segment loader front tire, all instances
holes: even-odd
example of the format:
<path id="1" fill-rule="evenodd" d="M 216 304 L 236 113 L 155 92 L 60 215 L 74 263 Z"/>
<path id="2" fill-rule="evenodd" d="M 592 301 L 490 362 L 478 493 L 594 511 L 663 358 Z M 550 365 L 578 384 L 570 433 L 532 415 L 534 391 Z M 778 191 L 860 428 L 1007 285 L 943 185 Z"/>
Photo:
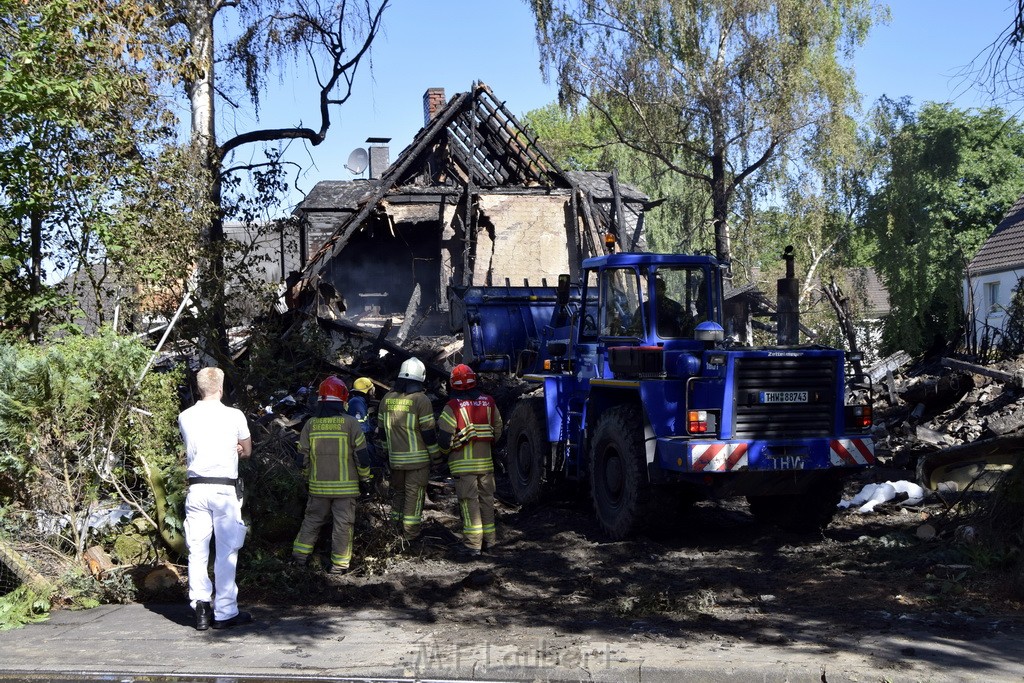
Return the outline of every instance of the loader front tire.
<path id="1" fill-rule="evenodd" d="M 635 533 L 645 521 L 651 497 L 651 489 L 647 475 L 643 436 L 643 417 L 640 408 L 630 405 L 612 407 L 600 417 L 592 444 L 589 466 L 590 493 L 597 521 L 603 532 L 613 540 L 621 540 Z"/>
<path id="2" fill-rule="evenodd" d="M 547 438 L 547 426 L 544 397 L 530 397 L 521 400 L 516 404 L 508 421 L 506 445 L 506 466 L 513 495 L 518 505 L 527 505 L 535 502 L 540 498 L 546 478 L 547 455 L 550 451 L 550 444 Z"/>

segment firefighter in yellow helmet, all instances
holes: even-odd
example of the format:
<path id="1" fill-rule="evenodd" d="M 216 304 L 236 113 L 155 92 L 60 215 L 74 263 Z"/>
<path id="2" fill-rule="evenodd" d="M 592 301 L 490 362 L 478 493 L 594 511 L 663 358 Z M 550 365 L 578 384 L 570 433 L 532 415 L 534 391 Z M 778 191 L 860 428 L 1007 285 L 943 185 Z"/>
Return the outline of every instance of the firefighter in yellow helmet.
<path id="1" fill-rule="evenodd" d="M 448 468 L 456 480 L 456 488 L 463 524 L 464 546 L 459 550 L 462 557 L 478 557 L 483 549 L 492 548 L 496 540 L 494 501 L 495 483 L 492 450 L 493 444 L 501 437 L 502 421 L 494 399 L 477 388 L 476 374 L 469 366 L 461 364 L 453 368 L 450 377 L 451 395 L 438 420 L 438 442 L 442 452 L 448 453 Z"/>
<path id="2" fill-rule="evenodd" d="M 371 465 L 375 470 L 382 467 L 383 463 L 378 459 L 375 446 L 372 441 L 376 423 L 376 416 L 371 414 L 371 408 L 370 401 L 373 397 L 375 388 L 373 381 L 366 377 L 359 377 L 354 382 L 347 402 L 346 412 L 357 419 L 366 440 Z"/>
<path id="3" fill-rule="evenodd" d="M 436 434 L 436 423 L 431 403 L 422 389 L 427 374 L 424 364 L 416 358 L 409 358 L 401 365 L 394 389 L 383 396 L 378 409 L 379 429 L 384 431 L 391 473 L 390 487 L 392 494 L 392 519 L 400 523 L 404 538 L 411 541 L 419 536 L 426 489 L 432 464 L 439 464 L 441 460 Z"/>
<path id="4" fill-rule="evenodd" d="M 348 570 L 351 560 L 356 501 L 360 493 L 360 481 L 369 479 L 370 473 L 366 441 L 358 421 L 345 413 L 345 402 L 348 396 L 347 386 L 338 377 L 330 376 L 320 385 L 317 414 L 305 424 L 300 434 L 298 445 L 304 468 L 308 467 L 308 481 L 309 497 L 302 525 L 292 547 L 292 558 L 296 565 L 307 566 L 320 530 L 329 517 L 333 517 L 333 525 L 330 573 L 343 573 Z"/>

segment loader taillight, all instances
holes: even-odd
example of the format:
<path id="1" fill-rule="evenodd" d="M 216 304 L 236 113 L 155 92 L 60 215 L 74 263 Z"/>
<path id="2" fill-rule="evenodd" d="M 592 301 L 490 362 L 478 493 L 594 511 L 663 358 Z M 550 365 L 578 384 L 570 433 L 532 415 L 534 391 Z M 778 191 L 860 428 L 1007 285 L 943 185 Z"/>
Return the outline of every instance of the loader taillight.
<path id="1" fill-rule="evenodd" d="M 708 429 L 708 412 L 704 410 L 690 410 L 688 413 L 688 432 L 692 434 L 700 434 L 707 433 Z"/>
<path id="2" fill-rule="evenodd" d="M 848 430 L 861 431 L 866 431 L 871 428 L 873 415 L 871 405 L 854 405 L 852 406 L 846 406 L 846 422 Z"/>

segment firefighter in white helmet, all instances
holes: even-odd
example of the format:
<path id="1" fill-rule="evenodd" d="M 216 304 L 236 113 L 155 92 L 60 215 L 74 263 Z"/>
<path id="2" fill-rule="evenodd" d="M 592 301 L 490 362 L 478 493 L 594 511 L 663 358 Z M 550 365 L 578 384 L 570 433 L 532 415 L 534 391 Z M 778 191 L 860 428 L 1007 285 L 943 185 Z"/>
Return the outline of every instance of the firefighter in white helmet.
<path id="1" fill-rule="evenodd" d="M 438 464 L 441 459 L 436 437 L 436 423 L 431 403 L 423 391 L 426 369 L 421 361 L 413 357 L 402 363 L 394 389 L 386 394 L 380 402 L 378 412 L 379 429 L 383 430 L 389 457 L 391 476 L 390 482 L 392 494 L 392 519 L 400 523 L 404 539 L 413 540 L 419 536 L 426 489 L 432 464 Z"/>
<path id="2" fill-rule="evenodd" d="M 502 421 L 494 399 L 477 388 L 477 376 L 469 366 L 461 364 L 454 367 L 450 376 L 451 395 L 439 418 L 438 440 L 442 453 L 448 453 L 448 468 L 456 480 L 456 488 L 463 524 L 464 544 L 459 554 L 465 558 L 479 556 L 482 550 L 493 548 L 496 538 L 494 500 L 495 484 L 492 448 L 502 433 Z"/>
<path id="3" fill-rule="evenodd" d="M 348 396 L 347 386 L 338 377 L 330 376 L 320 384 L 317 414 L 305 424 L 300 434 L 298 448 L 304 468 L 308 467 L 308 483 L 309 497 L 302 524 L 292 547 L 292 557 L 295 564 L 305 567 L 312 553 L 320 530 L 329 518 L 333 517 L 332 544 L 329 571 L 334 574 L 347 572 L 351 560 L 356 501 L 360 493 L 360 482 L 370 478 L 369 462 L 364 435 L 357 420 L 345 412 L 345 402 Z"/>

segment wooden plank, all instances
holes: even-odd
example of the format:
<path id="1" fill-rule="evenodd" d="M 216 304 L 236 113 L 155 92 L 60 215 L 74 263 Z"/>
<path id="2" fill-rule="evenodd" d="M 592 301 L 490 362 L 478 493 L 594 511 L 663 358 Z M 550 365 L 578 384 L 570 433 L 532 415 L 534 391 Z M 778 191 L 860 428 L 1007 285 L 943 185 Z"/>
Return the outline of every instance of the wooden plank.
<path id="1" fill-rule="evenodd" d="M 1016 385 L 1020 385 L 1020 377 L 1013 374 L 974 364 L 949 358 L 942 358 L 941 365 L 948 368 L 974 374 L 988 377 L 1006 383 Z"/>

